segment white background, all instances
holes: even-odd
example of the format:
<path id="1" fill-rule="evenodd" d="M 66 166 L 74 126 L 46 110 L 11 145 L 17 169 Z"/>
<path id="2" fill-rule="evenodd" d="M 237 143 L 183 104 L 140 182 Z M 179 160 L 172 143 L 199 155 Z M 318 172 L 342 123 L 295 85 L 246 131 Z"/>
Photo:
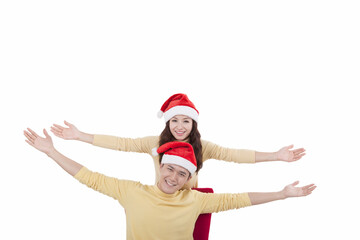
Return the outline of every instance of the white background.
<path id="1" fill-rule="evenodd" d="M 23 129 L 30 127 L 38 133 L 56 123 L 62 124 L 65 119 L 87 133 L 106 134 L 132 138 L 160 134 L 165 123 L 156 117 L 157 111 L 170 95 L 180 92 L 186 93 L 200 111 L 199 129 L 203 138 L 223 146 L 270 152 L 290 144 L 306 148 L 307 155 L 297 163 L 278 163 L 238 164 L 212 160 L 205 163 L 199 178 L 201 187 L 211 187 L 217 192 L 275 191 L 298 179 L 302 185 L 316 182 L 318 189 L 309 197 L 286 200 L 213 215 L 209 239 L 250 239 L 359 239 L 358 223 L 359 215 L 358 171 L 359 153 L 359 87 L 355 85 L 360 76 L 359 9 L 355 1 L 108 1 L 14 1 L 0 3 L 1 153 L 0 182 L 1 186 L 0 211 L 0 239 L 125 239 L 125 213 L 117 202 L 82 185 L 63 171 L 49 158 L 26 144 Z M 120 178 L 138 180 L 145 184 L 154 184 L 154 171 L 151 157 L 144 154 L 119 152 L 95 147 L 81 142 L 67 141 L 53 137 L 55 146 L 66 155 L 93 170 Z"/>

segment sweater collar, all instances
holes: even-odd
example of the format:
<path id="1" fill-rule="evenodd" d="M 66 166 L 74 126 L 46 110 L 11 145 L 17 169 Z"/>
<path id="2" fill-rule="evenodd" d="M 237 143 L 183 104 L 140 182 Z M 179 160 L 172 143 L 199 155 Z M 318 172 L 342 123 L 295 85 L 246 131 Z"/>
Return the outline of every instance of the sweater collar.
<path id="1" fill-rule="evenodd" d="M 156 183 L 154 186 L 154 189 L 156 193 L 157 194 L 162 197 L 170 199 L 173 198 L 177 197 L 179 195 L 180 191 L 176 191 L 175 193 L 171 194 L 164 193 L 157 185 Z"/>

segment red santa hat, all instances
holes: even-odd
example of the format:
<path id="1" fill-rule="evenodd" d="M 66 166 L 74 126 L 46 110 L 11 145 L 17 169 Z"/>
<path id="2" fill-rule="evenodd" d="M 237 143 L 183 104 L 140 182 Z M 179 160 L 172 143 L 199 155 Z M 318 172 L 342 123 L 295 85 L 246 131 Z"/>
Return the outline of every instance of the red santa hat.
<path id="1" fill-rule="evenodd" d="M 184 94 L 178 93 L 180 94 L 175 94 L 170 97 L 162 106 L 161 109 L 158 113 L 158 117 L 161 118 L 163 115 L 166 122 L 176 115 L 185 115 L 191 118 L 197 122 L 198 120 L 199 113 L 195 106 L 189 99 L 186 94 Z"/>
<path id="2" fill-rule="evenodd" d="M 175 141 L 173 142 L 169 142 L 162 145 L 157 149 L 153 149 L 153 155 L 157 155 L 161 153 L 164 153 L 162 157 L 161 162 L 163 164 L 173 164 L 178 165 L 188 170 L 192 176 L 194 174 L 197 168 L 197 164 L 196 159 L 192 145 L 188 143 L 184 142 L 179 142 Z"/>

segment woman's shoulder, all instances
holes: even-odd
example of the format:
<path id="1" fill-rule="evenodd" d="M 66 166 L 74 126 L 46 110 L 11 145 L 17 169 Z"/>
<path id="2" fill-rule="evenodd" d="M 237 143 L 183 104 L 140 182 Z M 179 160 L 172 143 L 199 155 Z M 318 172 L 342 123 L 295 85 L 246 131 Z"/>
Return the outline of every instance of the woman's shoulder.
<path id="1" fill-rule="evenodd" d="M 205 148 L 209 146 L 216 145 L 212 142 L 207 140 L 201 139 L 201 143 L 203 148 Z"/>

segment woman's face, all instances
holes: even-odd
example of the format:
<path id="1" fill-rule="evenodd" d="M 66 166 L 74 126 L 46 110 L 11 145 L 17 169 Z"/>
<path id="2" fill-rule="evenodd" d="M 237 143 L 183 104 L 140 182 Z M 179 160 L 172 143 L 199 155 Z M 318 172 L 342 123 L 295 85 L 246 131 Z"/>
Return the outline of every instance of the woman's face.
<path id="1" fill-rule="evenodd" d="M 177 115 L 175 116 L 169 120 L 170 122 L 169 126 L 172 134 L 175 138 L 176 140 L 180 141 L 184 141 L 189 135 L 192 129 L 193 123 L 192 117 L 191 119 L 190 117 L 183 115 Z"/>

